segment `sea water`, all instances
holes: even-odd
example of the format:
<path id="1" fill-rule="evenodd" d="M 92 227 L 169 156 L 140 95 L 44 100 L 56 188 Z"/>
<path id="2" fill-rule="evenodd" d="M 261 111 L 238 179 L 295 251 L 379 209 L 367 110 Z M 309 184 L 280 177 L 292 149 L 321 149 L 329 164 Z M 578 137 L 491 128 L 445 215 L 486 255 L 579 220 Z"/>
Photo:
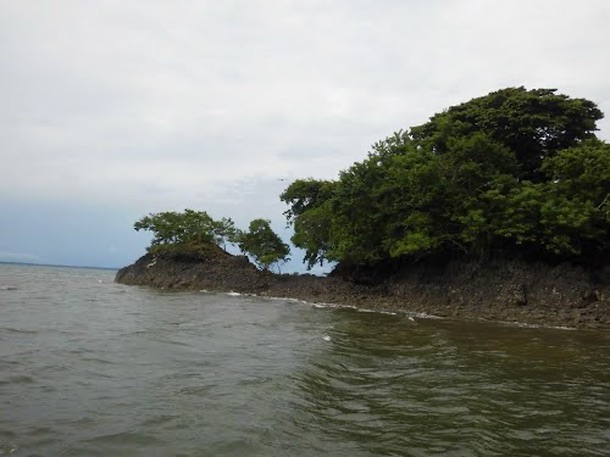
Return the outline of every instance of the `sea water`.
<path id="1" fill-rule="evenodd" d="M 533 328 L 484 323 L 469 323 L 358 312 L 353 309 L 313 306 L 303 302 L 201 292 L 170 292 L 114 284 L 114 271 L 0 264 L 0 456 L 375 456 L 610 455 L 610 335 L 606 332 Z"/>

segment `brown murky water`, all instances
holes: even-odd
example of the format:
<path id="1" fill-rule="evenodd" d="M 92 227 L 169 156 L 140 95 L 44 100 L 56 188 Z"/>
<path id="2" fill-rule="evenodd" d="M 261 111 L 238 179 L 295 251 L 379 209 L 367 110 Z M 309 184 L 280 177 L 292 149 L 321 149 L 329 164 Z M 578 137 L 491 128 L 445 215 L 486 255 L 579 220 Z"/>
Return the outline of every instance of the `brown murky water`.
<path id="1" fill-rule="evenodd" d="M 359 312 L 347 309 L 317 308 L 303 303 L 207 293 L 168 293 L 114 284 L 112 271 L 0 265 L 0 455 L 21 456 L 139 456 L 272 456 L 526 455 L 610 455 L 610 335 L 606 333 L 466 323 Z"/>

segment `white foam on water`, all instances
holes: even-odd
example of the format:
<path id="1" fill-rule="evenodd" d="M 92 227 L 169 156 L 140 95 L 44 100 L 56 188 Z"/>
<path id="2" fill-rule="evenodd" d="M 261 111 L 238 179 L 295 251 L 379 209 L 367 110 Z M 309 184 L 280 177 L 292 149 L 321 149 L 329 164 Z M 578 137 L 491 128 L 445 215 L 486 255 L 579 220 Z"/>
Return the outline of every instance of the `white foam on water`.
<path id="1" fill-rule="evenodd" d="M 276 301 L 286 301 L 290 302 L 307 304 L 308 302 L 298 299 L 287 297 L 281 297 L 267 296 L 261 295 L 260 298 L 263 298 L 267 300 Z"/>
<path id="2" fill-rule="evenodd" d="M 331 309 L 342 308 L 347 307 L 342 305 L 334 303 L 324 302 L 316 302 L 312 303 L 308 302 L 304 302 L 315 308 L 320 309 L 330 308 Z"/>
<path id="3" fill-rule="evenodd" d="M 498 321 L 494 323 L 510 326 L 514 326 L 519 328 L 544 329 L 549 329 L 560 330 L 573 331 L 577 329 L 575 327 L 559 326 L 546 325 L 542 324 L 532 324 L 524 323 L 517 321 Z M 493 323 L 495 321 L 488 321 Z"/>
<path id="4" fill-rule="evenodd" d="M 398 314 L 396 312 L 384 311 L 378 311 L 378 313 L 386 315 L 397 316 Z"/>
<path id="5" fill-rule="evenodd" d="M 413 313 L 406 313 L 411 317 L 423 319 L 445 319 L 445 318 L 431 314 L 426 313 L 422 312 L 417 312 Z"/>
<path id="6" fill-rule="evenodd" d="M 415 322 L 415 319 L 445 319 L 443 317 L 421 312 L 401 312 L 389 311 L 366 308 L 362 308 L 357 306 L 326 302 L 314 302 L 288 297 L 271 296 L 252 294 L 244 294 L 232 291 L 225 294 L 231 296 L 257 297 L 273 301 L 282 301 L 305 304 L 317 309 L 323 309 L 327 308 L 332 309 L 351 309 L 357 312 L 370 313 L 375 313 L 396 316 L 405 316 L 410 322 Z M 199 292 L 208 292 L 207 290 L 203 289 Z"/>

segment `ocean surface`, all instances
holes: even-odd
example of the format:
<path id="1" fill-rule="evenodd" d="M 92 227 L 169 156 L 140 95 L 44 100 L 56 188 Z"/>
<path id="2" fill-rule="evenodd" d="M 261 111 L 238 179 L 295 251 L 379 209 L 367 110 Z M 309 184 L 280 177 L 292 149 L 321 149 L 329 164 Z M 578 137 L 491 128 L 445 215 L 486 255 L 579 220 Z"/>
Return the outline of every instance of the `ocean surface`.
<path id="1" fill-rule="evenodd" d="M 603 332 L 522 327 L 484 323 L 466 323 L 363 312 L 283 300 L 201 292 L 167 292 L 113 284 L 114 271 L 0 264 L 0 456 L 529 456 L 610 456 L 610 334 Z"/>

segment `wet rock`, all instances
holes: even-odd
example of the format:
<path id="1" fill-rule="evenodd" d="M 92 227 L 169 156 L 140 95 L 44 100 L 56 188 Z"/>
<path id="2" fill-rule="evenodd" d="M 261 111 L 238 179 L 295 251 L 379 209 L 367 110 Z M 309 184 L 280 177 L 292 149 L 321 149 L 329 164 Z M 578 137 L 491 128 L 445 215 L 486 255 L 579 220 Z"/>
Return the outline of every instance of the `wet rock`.
<path id="1" fill-rule="evenodd" d="M 579 327 L 610 327 L 610 275 L 600 274 L 600 270 L 588 271 L 581 267 L 568 264 L 552 265 L 514 261 L 500 261 L 484 264 L 473 262 L 455 261 L 442 265 L 416 264 L 389 272 L 385 278 L 367 271 L 354 281 L 353 273 L 349 271 L 344 275 L 336 273 L 325 278 L 308 275 L 279 275 L 260 271 L 243 256 L 232 256 L 219 249 L 203 253 L 157 256 L 145 255 L 133 264 L 118 271 L 116 281 L 124 284 L 141 285 L 167 289 L 186 289 L 236 292 L 261 295 L 294 298 L 314 302 L 334 303 L 370 309 L 403 312 L 424 312 L 428 314 L 472 320 L 479 319 Z"/>

